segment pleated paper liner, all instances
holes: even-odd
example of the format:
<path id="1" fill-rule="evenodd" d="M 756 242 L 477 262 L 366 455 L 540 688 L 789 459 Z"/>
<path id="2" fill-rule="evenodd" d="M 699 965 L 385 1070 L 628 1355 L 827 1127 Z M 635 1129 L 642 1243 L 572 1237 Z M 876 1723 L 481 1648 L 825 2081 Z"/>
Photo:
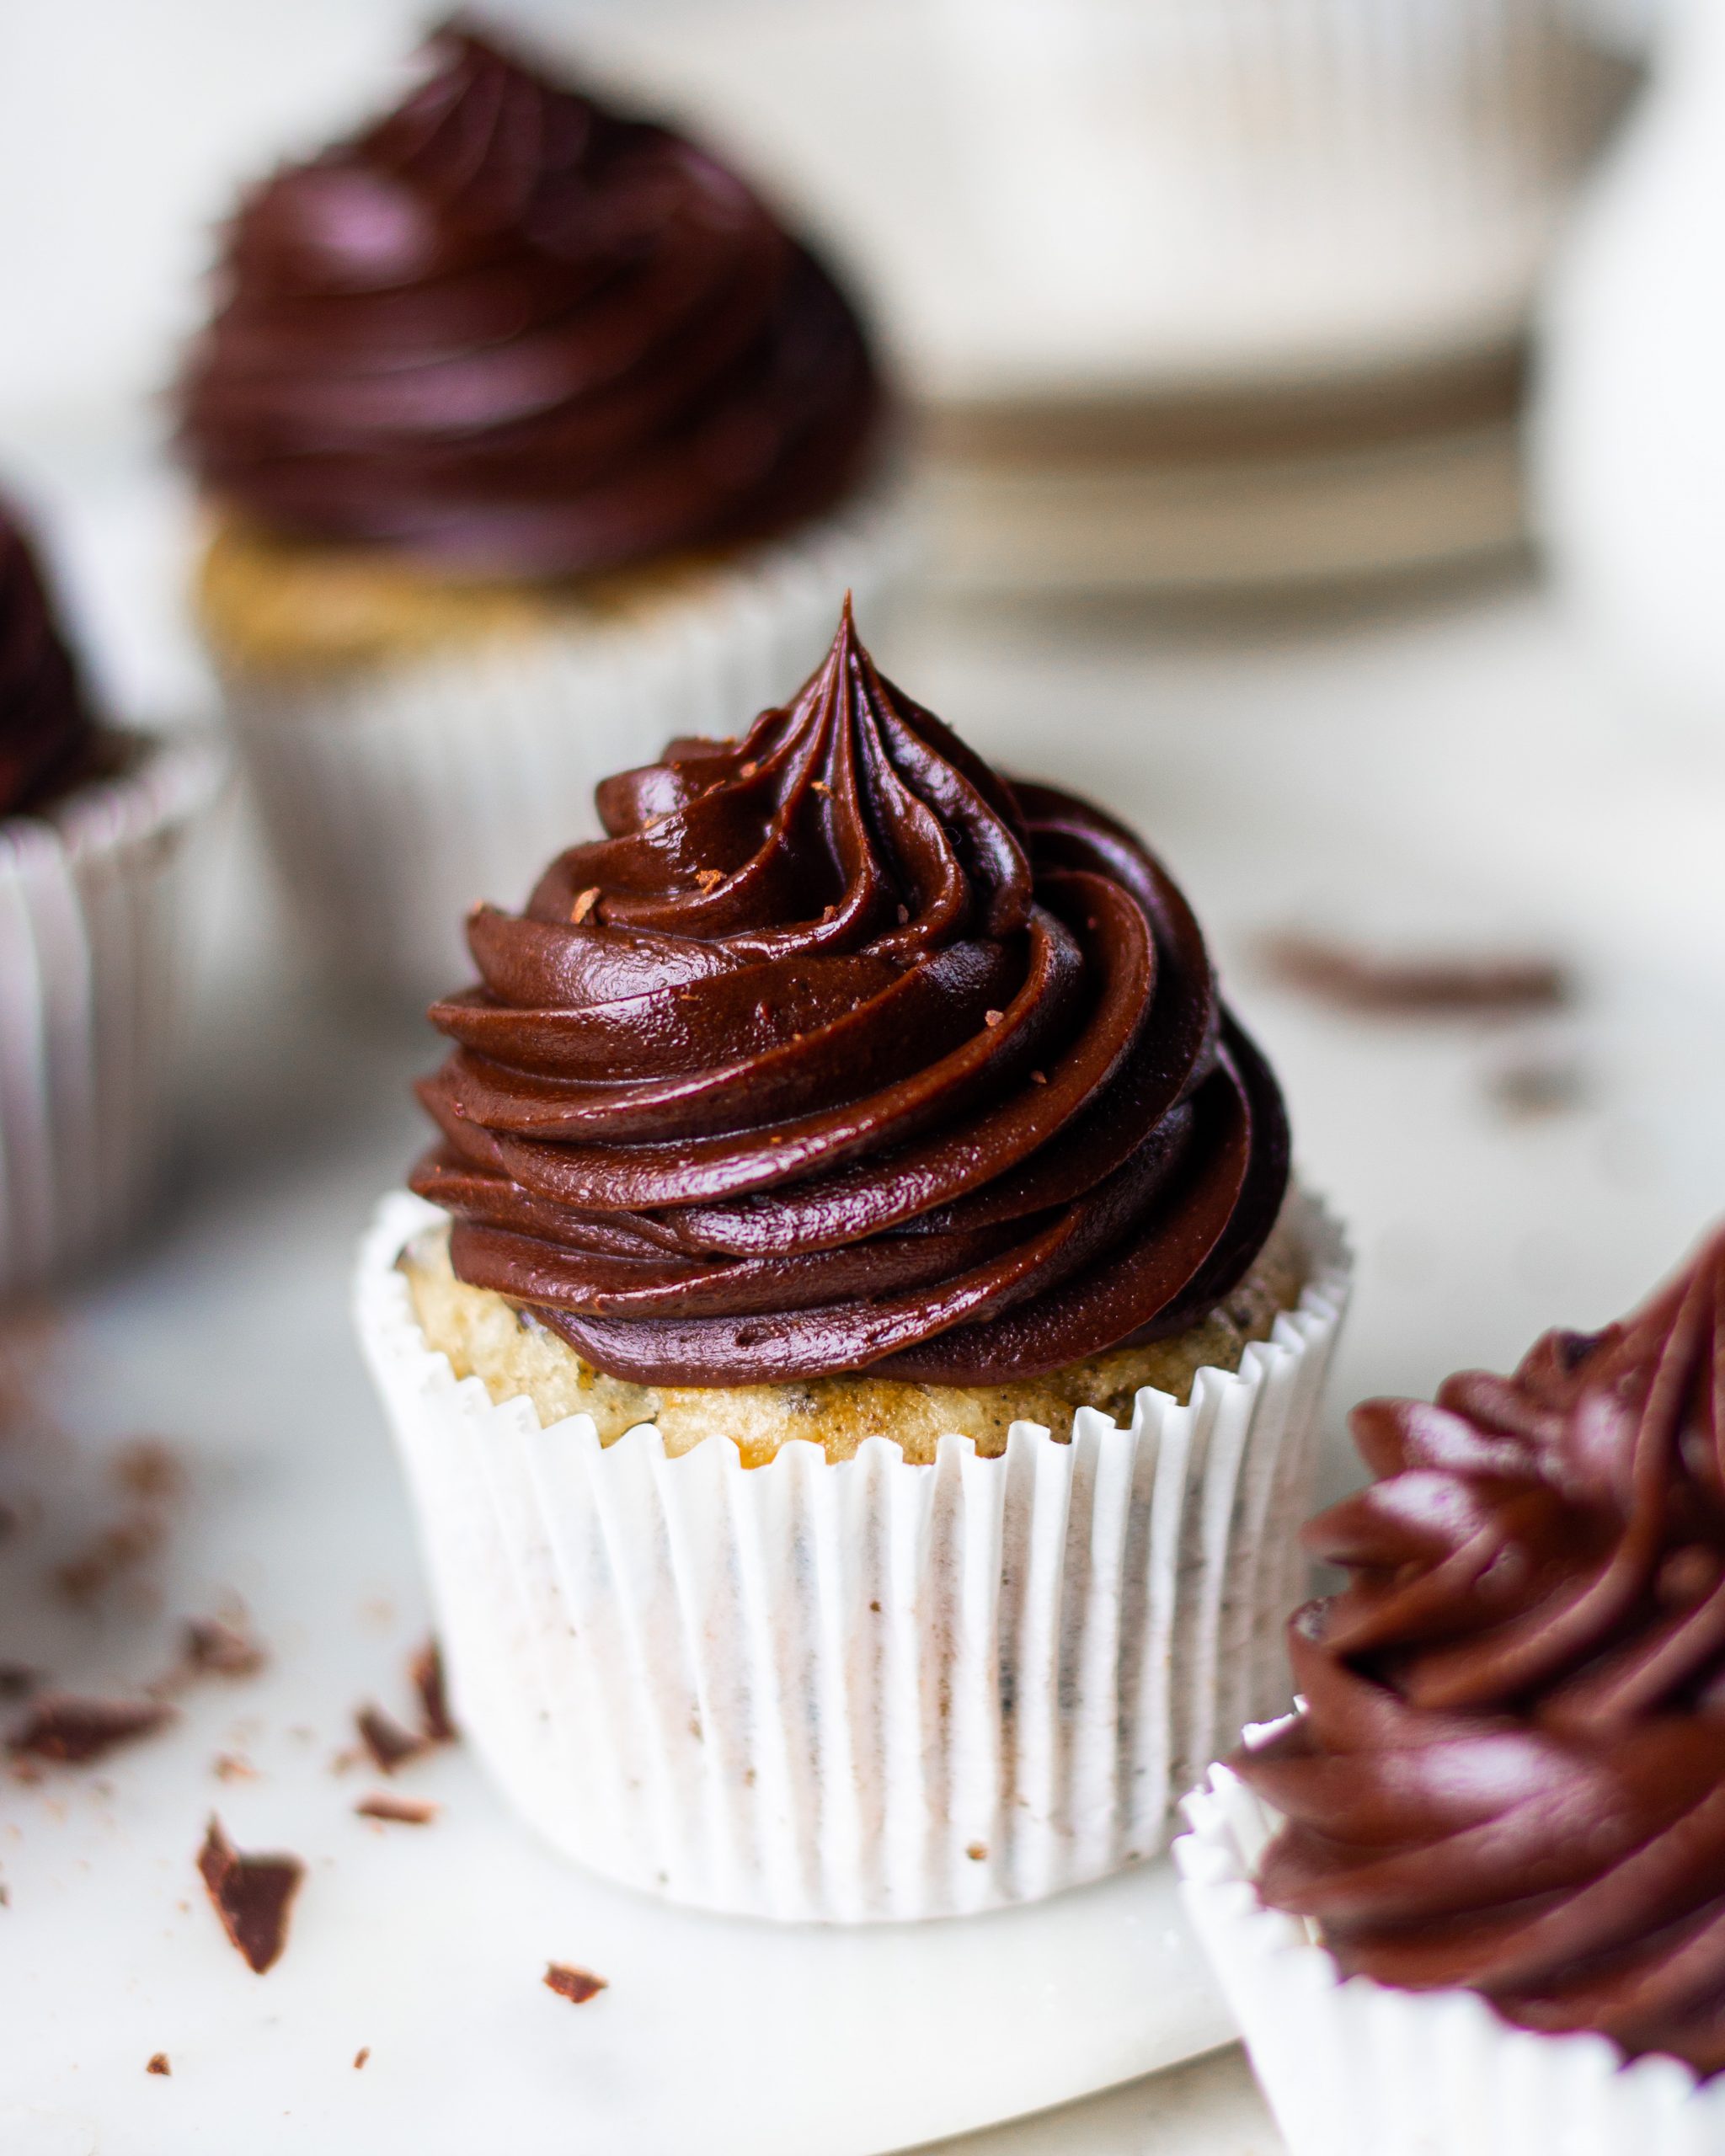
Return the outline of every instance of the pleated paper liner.
<path id="1" fill-rule="evenodd" d="M 526 1398 L 499 1404 L 425 1345 L 397 1257 L 435 1211 L 403 1194 L 386 1200 L 360 1254 L 356 1321 L 408 1474 L 459 1718 L 503 1793 L 558 1849 L 611 1878 L 710 1909 L 788 1919 L 852 1922 L 943 1916 L 1028 1902 L 1103 1876 L 1163 1848 L 1172 1800 L 1287 1684 L 1280 1622 L 1300 1588 L 1295 1529 L 1310 1506 L 1321 1388 L 1348 1294 L 1348 1260 L 1338 1228 L 1313 1200 L 1292 1201 L 1311 1271 L 1304 1295 L 1234 1371 L 1201 1369 L 1188 1406 L 1145 1389 L 1128 1428 L 1081 1410 L 1070 1444 L 1021 1422 L 997 1459 L 948 1435 L 932 1465 L 912 1465 L 883 1436 L 839 1465 L 803 1440 L 753 1470 L 720 1438 L 668 1460 L 657 1430 L 643 1425 L 606 1448 L 584 1415 L 542 1428 Z"/>
<path id="2" fill-rule="evenodd" d="M 1704 2084 L 1677 2060 L 1649 2056 L 1626 2065 L 1616 2047 L 1600 2036 L 1541 2036 L 1507 2025 L 1477 1993 L 1459 1989 L 1413 1993 L 1341 1974 L 1306 1920 L 1260 1906 L 1253 1881 L 1278 1817 L 1224 1765 L 1184 1804 L 1191 1829 L 1172 1845 L 1188 1913 L 1217 1974 L 1291 2156 L 1709 2156 L 1725 2147 L 1725 2077 Z"/>
<path id="3" fill-rule="evenodd" d="M 471 973 L 462 924 L 476 901 L 520 905 L 543 866 L 570 844 L 600 835 L 592 793 L 601 778 L 655 760 L 673 735 L 740 734 L 762 709 L 788 701 L 826 650 L 847 588 L 873 635 L 905 575 L 910 541 L 900 487 L 894 482 L 825 521 L 644 598 L 638 610 L 599 622 L 521 629 L 363 668 L 291 671 L 224 669 L 224 702 L 277 865 L 312 950 L 328 975 L 400 1001 L 424 1001 L 458 985 Z"/>
<path id="4" fill-rule="evenodd" d="M 188 855 L 194 835 L 219 794 L 226 760 L 210 741 L 173 737 L 141 745 L 131 770 L 83 786 L 46 813 L 0 821 L 0 1299 L 37 1288 L 112 1247 L 139 1223 L 153 1193 L 163 1152 L 171 1081 L 182 1033 Z"/>

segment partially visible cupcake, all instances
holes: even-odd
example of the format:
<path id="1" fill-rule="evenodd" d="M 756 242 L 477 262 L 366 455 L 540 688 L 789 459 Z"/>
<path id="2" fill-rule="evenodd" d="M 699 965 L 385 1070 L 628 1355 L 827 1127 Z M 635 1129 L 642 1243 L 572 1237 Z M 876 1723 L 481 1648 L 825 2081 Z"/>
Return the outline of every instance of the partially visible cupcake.
<path id="1" fill-rule="evenodd" d="M 557 1844 L 597 1869 L 682 1900 L 761 1915 L 841 1919 L 940 1915 L 1031 1899 L 1106 1874 L 1162 1846 L 1170 1793 L 1274 1696 L 1321 1383 L 1346 1289 L 1339 1239 L 1310 1199 L 1288 1196 L 1288 1130 L 1275 1079 L 1219 997 L 1202 935 L 1178 889 L 1129 830 L 1052 787 L 1007 783 L 873 669 L 846 611 L 825 665 L 739 741 L 685 739 L 599 790 L 606 837 L 556 858 L 521 914 L 482 907 L 468 926 L 482 985 L 433 1007 L 456 1050 L 421 1094 L 442 1135 L 380 1218 L 360 1263 L 359 1325 L 414 1490 L 459 1715 L 509 1796 Z"/>
<path id="2" fill-rule="evenodd" d="M 1434 1402 L 1372 1401 L 1356 1411 L 1353 1429 L 1375 1481 L 1312 1524 L 1311 1547 L 1350 1576 L 1342 1593 L 1300 1610 L 1290 1632 L 1298 1712 L 1252 1737 L 1190 1807 L 1195 1833 L 1180 1844 L 1192 1904 L 1295 2156 L 1364 2156 L 1394 2148 L 1463 2156 L 1487 2148 L 1646 2156 L 1725 2146 L 1725 1231 L 1635 1315 L 1597 1334 L 1548 1333 L 1509 1379 L 1471 1372 L 1447 1380 Z"/>
<path id="3" fill-rule="evenodd" d="M 159 1165 L 167 1082 L 178 1034 L 182 937 L 178 914 L 187 839 L 217 791 L 221 760 L 207 744 L 151 739 L 101 724 L 57 624 L 35 556 L 8 505 L 0 500 L 0 1299 L 33 1288 L 112 1246 L 139 1219 Z"/>
<path id="4" fill-rule="evenodd" d="M 199 608 L 278 857 L 328 963 L 342 974 L 430 994 L 459 961 L 457 923 L 478 898 L 518 903 L 531 867 L 579 827 L 596 781 L 692 724 L 734 729 L 819 657 L 835 588 L 884 594 L 904 545 L 884 432 L 885 398 L 865 330 L 830 273 L 738 178 L 683 137 L 549 79 L 523 56 L 460 24 L 432 38 L 419 83 L 398 108 L 354 138 L 275 175 L 243 201 L 228 233 L 214 318 L 190 355 L 180 392 L 182 444 L 213 512 Z"/>

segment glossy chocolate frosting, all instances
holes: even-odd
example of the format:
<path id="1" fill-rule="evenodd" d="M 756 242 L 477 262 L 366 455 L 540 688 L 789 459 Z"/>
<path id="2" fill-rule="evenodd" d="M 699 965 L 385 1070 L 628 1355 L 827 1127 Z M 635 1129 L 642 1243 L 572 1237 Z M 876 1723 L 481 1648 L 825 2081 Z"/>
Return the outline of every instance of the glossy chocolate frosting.
<path id="1" fill-rule="evenodd" d="M 456 1214 L 451 1258 L 459 1277 L 531 1307 L 600 1369 L 644 1382 L 723 1385 L 856 1371 L 969 1385 L 1050 1371 L 1103 1348 L 1174 1332 L 1206 1313 L 1244 1273 L 1272 1227 L 1287 1181 L 1287 1130 L 1274 1079 L 1218 999 L 1202 936 L 1178 889 L 1127 830 L 1052 787 L 1009 785 L 874 670 L 846 611 L 829 657 L 791 706 L 764 713 L 742 742 L 674 741 L 663 763 L 606 781 L 596 797 L 606 837 L 558 858 L 520 915 L 481 907 L 468 928 L 483 985 L 430 1013 L 458 1048 L 421 1094 L 447 1141 L 416 1171 L 414 1187 Z"/>
<path id="2" fill-rule="evenodd" d="M 1311 1545 L 1352 1576 L 1345 1592 L 1300 1612 L 1291 1630 L 1295 1676 L 1306 1710 L 1271 1745 L 1233 1764 L 1290 1822 L 1269 1849 L 1259 1882 L 1266 1903 L 1314 1918 L 1342 1967 L 1413 1989 L 1465 1984 L 1487 1994 L 1509 2019 L 1541 2031 L 1594 2030 L 1632 2052 L 1669 2051 L 1708 2073 L 1725 2067 L 1725 1233 L 1637 1315 L 1593 1337 L 1557 1331 L 1541 1339 L 1512 1378 L 1470 1372 L 1449 1380 L 1434 1403 L 1378 1400 L 1357 1410 L 1352 1427 L 1377 1481 L 1313 1524 Z"/>
<path id="3" fill-rule="evenodd" d="M 0 816 L 25 812 L 42 806 L 80 773 L 95 744 L 95 728 L 73 663 L 59 631 L 35 558 L 8 504 L 0 498 Z"/>
<path id="4" fill-rule="evenodd" d="M 398 109 L 350 141 L 278 173 L 244 201 L 229 232 L 217 313 L 192 354 L 181 392 L 183 442 L 214 495 L 277 532 L 375 544 L 471 573 L 581 574 L 777 531 L 832 504 L 857 478 L 874 434 L 880 392 L 862 329 L 824 268 L 734 175 L 688 141 L 553 83 L 488 39 L 454 25 L 431 40 L 426 78 Z"/>

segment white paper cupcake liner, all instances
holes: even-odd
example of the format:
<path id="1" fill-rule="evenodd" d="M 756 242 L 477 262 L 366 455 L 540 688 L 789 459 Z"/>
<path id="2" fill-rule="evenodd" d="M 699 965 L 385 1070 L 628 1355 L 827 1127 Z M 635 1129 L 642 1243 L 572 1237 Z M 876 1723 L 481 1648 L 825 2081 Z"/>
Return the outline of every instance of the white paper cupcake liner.
<path id="1" fill-rule="evenodd" d="M 600 835 L 591 797 L 601 778 L 655 760 L 674 734 L 735 733 L 798 689 L 830 643 L 847 588 L 871 635 L 903 576 L 909 542 L 899 488 L 888 485 L 818 525 L 745 554 L 608 622 L 493 637 L 390 666 L 294 675 L 228 670 L 224 701 L 275 860 L 317 957 L 327 973 L 355 985 L 420 1001 L 452 990 L 472 972 L 462 924 L 479 899 L 519 906 L 546 863 L 571 843 Z"/>
<path id="2" fill-rule="evenodd" d="M 1540 2036 L 1503 2023 L 1479 1995 L 1461 1989 L 1415 1993 L 1342 1975 L 1306 1920 L 1260 1906 L 1253 1881 L 1279 1817 L 1225 1766 L 1211 1766 L 1205 1787 L 1184 1801 L 1191 1830 L 1173 1843 L 1186 1905 L 1244 2037 L 1257 2075 L 1293 2156 L 1716 2156 L 1725 2146 L 1725 2078 L 1704 2084 L 1680 2062 L 1651 2056 L 1626 2065 L 1619 2048 L 1600 2036 Z M 1247 1732 L 1247 1742 L 1265 1739 L 1279 1723 Z"/>
<path id="3" fill-rule="evenodd" d="M 1280 1619 L 1300 1590 L 1296 1525 L 1310 1506 L 1320 1391 L 1348 1293 L 1348 1259 L 1339 1230 L 1313 1200 L 1295 1201 L 1311 1283 L 1267 1342 L 1247 1347 L 1239 1371 L 1200 1370 L 1188 1405 L 1142 1390 L 1130 1428 L 1081 1410 L 1070 1444 L 1020 1422 L 997 1459 L 953 1434 L 925 1465 L 877 1437 L 841 1465 L 805 1440 L 747 1470 L 730 1442 L 714 1438 L 671 1460 L 648 1425 L 605 1447 L 585 1415 L 542 1428 L 526 1398 L 499 1405 L 426 1345 L 396 1258 L 435 1211 L 400 1193 L 386 1200 L 360 1250 L 356 1322 L 408 1472 L 459 1719 L 506 1796 L 560 1849 L 599 1872 L 686 1903 L 783 1919 L 853 1921 L 944 1916 L 1033 1900 L 1108 1874 L 1164 1846 L 1171 1801 L 1246 1722 L 1287 1693 Z"/>
<path id="4" fill-rule="evenodd" d="M 211 742 L 180 737 L 149 744 L 136 770 L 82 787 L 46 814 L 0 820 L 0 1299 L 33 1289 L 110 1247 L 135 1226 L 148 1202 L 161 1157 L 168 1083 L 180 1037 L 184 938 L 181 914 L 190 838 L 219 792 L 226 760 Z"/>
<path id="5" fill-rule="evenodd" d="M 1191 389 L 1420 362 L 1519 338 L 1543 255 L 1624 85 L 1579 34 L 1571 0 L 943 0 L 938 11 L 968 93 L 955 111 L 957 157 L 973 227 L 968 258 L 924 302 L 943 389 L 975 393 L 1072 376 Z"/>

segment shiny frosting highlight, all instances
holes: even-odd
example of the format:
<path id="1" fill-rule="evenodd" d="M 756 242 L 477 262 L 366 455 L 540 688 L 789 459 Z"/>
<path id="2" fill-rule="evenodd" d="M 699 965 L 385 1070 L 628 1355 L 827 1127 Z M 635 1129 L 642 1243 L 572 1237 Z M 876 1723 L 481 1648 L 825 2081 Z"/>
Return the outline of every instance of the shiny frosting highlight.
<path id="1" fill-rule="evenodd" d="M 68 648 L 62 638 L 34 553 L 9 506 L 0 499 L 0 816 L 38 808 L 78 774 L 95 744 L 95 728 Z"/>
<path id="2" fill-rule="evenodd" d="M 567 851 L 543 875 L 522 915 L 480 908 L 468 929 L 482 985 L 432 1009 L 457 1049 L 421 1093 L 446 1140 L 416 1171 L 414 1187 L 456 1215 L 451 1257 L 459 1277 L 532 1308 L 600 1369 L 647 1382 L 720 1386 L 856 1371 L 968 1385 L 1048 1372 L 1101 1350 L 1172 1333 L 1204 1316 L 1245 1272 L 1272 1227 L 1287 1182 L 1287 1129 L 1274 1079 L 1218 998 L 1203 937 L 1179 890 L 1129 831 L 1052 787 L 1009 785 L 873 668 L 846 611 L 827 659 L 791 706 L 764 713 L 742 742 L 674 741 L 662 763 L 606 781 L 596 797 L 606 838 Z"/>
<path id="3" fill-rule="evenodd" d="M 214 494 L 278 532 L 388 547 L 466 572 L 570 575 L 770 534 L 828 508 L 857 477 L 874 435 L 880 392 L 862 329 L 825 270 L 738 179 L 690 141 L 545 79 L 510 51 L 457 24 L 432 40 L 425 79 L 399 108 L 352 141 L 280 172 L 244 201 L 229 233 L 217 313 L 191 355 L 181 395 L 183 443 Z"/>
<path id="4" fill-rule="evenodd" d="M 1434 1403 L 1378 1400 L 1357 1410 L 1352 1427 L 1377 1481 L 1313 1524 L 1312 1547 L 1351 1575 L 1345 1592 L 1300 1612 L 1291 1630 L 1295 1681 L 1306 1706 L 1286 1733 L 1233 1764 L 1290 1822 L 1268 1850 L 1259 1885 L 1266 1903 L 1314 1918 L 1342 1967 L 1412 1988 L 1465 1985 L 1486 1993 L 1509 2019 L 1539 2031 L 1598 2031 L 1632 2052 L 1671 2052 L 1709 2073 L 1725 2067 L 1725 1233 L 1637 1315 L 1594 1337 L 1556 1331 L 1540 1341 L 1512 1378 L 1470 1372 L 1449 1380 Z"/>

